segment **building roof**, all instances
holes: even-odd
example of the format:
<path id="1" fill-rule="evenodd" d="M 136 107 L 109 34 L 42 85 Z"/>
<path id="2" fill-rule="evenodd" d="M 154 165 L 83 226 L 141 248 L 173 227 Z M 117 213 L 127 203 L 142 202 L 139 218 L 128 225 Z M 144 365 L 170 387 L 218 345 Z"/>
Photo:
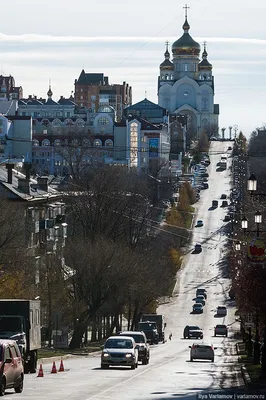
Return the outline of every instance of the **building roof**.
<path id="1" fill-rule="evenodd" d="M 83 69 L 77 81 L 76 82 L 77 84 L 86 85 L 97 85 L 104 84 L 104 74 L 102 73 L 85 73 L 84 69 Z"/>
<path id="2" fill-rule="evenodd" d="M 165 110 L 164 108 L 150 101 L 146 98 L 145 99 L 139 102 L 125 108 L 126 111 L 134 110 L 136 109 L 143 110 L 156 109 Z"/>

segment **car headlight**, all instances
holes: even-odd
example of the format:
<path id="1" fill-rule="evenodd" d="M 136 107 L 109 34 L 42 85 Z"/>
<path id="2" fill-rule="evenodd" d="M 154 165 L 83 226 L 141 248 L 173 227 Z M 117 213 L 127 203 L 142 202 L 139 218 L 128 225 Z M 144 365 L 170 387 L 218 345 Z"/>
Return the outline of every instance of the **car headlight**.
<path id="1" fill-rule="evenodd" d="M 127 358 L 131 358 L 133 355 L 130 353 L 129 353 L 124 356 Z"/>
<path id="2" fill-rule="evenodd" d="M 102 353 L 102 356 L 105 357 L 109 357 L 109 353 Z"/>

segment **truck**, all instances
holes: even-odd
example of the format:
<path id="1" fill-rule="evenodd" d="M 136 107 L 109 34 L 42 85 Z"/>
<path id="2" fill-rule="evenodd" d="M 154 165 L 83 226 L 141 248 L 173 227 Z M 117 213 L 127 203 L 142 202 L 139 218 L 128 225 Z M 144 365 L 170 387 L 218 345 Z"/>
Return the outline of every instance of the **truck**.
<path id="1" fill-rule="evenodd" d="M 138 324 L 138 329 L 139 331 L 143 331 L 145 333 L 148 343 L 153 344 L 158 344 L 159 342 L 159 335 L 156 322 L 148 321 L 140 321 Z"/>
<path id="2" fill-rule="evenodd" d="M 164 316 L 162 315 L 157 314 L 153 313 L 154 314 L 143 314 L 141 317 L 141 321 L 143 322 L 145 321 L 154 322 L 156 323 L 159 337 L 159 342 L 161 342 L 165 343 L 165 329 L 167 324 L 164 321 Z"/>
<path id="3" fill-rule="evenodd" d="M 37 352 L 41 347 L 41 336 L 40 313 L 40 300 L 8 299 L 0 299 L 0 339 L 11 339 L 16 341 L 20 350 L 24 366 L 24 373 L 35 373 L 37 368 Z"/>

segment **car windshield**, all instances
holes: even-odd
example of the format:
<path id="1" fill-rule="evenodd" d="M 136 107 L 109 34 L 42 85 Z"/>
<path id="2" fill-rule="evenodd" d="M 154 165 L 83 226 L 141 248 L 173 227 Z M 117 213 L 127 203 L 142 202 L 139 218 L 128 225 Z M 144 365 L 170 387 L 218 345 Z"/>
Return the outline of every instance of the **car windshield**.
<path id="1" fill-rule="evenodd" d="M 201 329 L 197 326 L 191 326 L 190 325 L 189 330 L 199 330 Z"/>
<path id="2" fill-rule="evenodd" d="M 217 325 L 216 328 L 226 328 L 226 326 L 224 325 Z"/>
<path id="3" fill-rule="evenodd" d="M 134 339 L 136 343 L 145 343 L 145 339 L 144 339 L 143 335 L 137 334 L 123 334 L 123 336 L 133 337 L 133 339 Z"/>
<path id="4" fill-rule="evenodd" d="M 4 347 L 0 346 L 0 361 L 3 361 L 3 348 Z"/>
<path id="5" fill-rule="evenodd" d="M 195 303 L 194 306 L 196 308 L 201 308 L 202 306 L 202 304 L 200 303 Z"/>
<path id="6" fill-rule="evenodd" d="M 133 343 L 131 340 L 121 339 L 108 339 L 105 344 L 105 348 L 113 348 L 120 349 L 118 348 L 124 349 L 128 349 L 133 348 Z"/>

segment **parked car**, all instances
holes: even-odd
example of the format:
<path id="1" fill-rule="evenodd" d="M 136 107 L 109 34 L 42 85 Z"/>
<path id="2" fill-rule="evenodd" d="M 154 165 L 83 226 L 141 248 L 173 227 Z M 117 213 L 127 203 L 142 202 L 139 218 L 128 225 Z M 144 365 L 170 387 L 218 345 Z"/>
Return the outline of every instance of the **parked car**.
<path id="1" fill-rule="evenodd" d="M 190 360 L 192 363 L 195 359 L 208 360 L 214 362 L 214 350 L 217 348 L 212 346 L 212 344 L 201 342 L 203 343 L 193 343 L 193 345 L 188 347 L 191 349 L 190 352 Z"/>
<path id="2" fill-rule="evenodd" d="M 216 312 L 217 315 L 220 316 L 225 316 L 227 315 L 227 311 L 226 306 L 218 306 Z"/>
<path id="3" fill-rule="evenodd" d="M 212 208 L 217 208 L 218 206 L 218 200 L 212 200 Z"/>
<path id="4" fill-rule="evenodd" d="M 198 220 L 196 224 L 196 227 L 202 227 L 203 225 L 203 221 L 202 220 Z"/>
<path id="5" fill-rule="evenodd" d="M 228 206 L 228 202 L 225 200 L 223 200 L 221 206 L 222 207 L 227 207 Z"/>
<path id="6" fill-rule="evenodd" d="M 202 250 L 201 244 L 197 244 L 199 243 L 195 244 L 194 251 L 198 253 L 200 253 Z"/>
<path id="7" fill-rule="evenodd" d="M 208 189 L 209 187 L 208 183 L 207 182 L 203 182 L 202 187 L 204 189 Z"/>
<path id="8" fill-rule="evenodd" d="M 207 292 L 205 288 L 197 288 L 196 293 L 196 298 L 198 295 L 202 295 L 206 298 L 204 299 L 207 299 Z"/>
<path id="9" fill-rule="evenodd" d="M 226 336 L 227 338 L 228 334 L 228 327 L 225 325 L 216 325 L 214 329 L 214 336 L 220 335 L 222 336 Z"/>
<path id="10" fill-rule="evenodd" d="M 107 339 L 105 343 L 104 348 L 101 355 L 101 368 L 104 369 L 110 366 L 130 366 L 132 370 L 138 367 L 138 349 L 134 339 L 131 337 L 119 335 L 120 336 L 112 336 Z"/>
<path id="11" fill-rule="evenodd" d="M 184 331 L 183 335 L 184 339 L 189 338 L 194 338 L 203 339 L 203 333 L 202 329 L 197 326 L 191 326 L 187 325 L 184 329 Z"/>
<path id="12" fill-rule="evenodd" d="M 226 194 L 222 194 L 221 197 L 221 199 L 226 199 L 227 198 Z"/>
<path id="13" fill-rule="evenodd" d="M 150 357 L 150 351 L 149 344 L 146 337 L 145 333 L 141 331 L 124 331 L 119 333 L 119 335 L 130 337 L 131 337 L 135 340 L 136 346 L 138 350 L 138 361 L 141 361 L 143 365 L 145 365 L 149 363 Z"/>
<path id="14" fill-rule="evenodd" d="M 227 150 L 229 151 L 233 149 L 232 148 L 230 145 Z"/>
<path id="15" fill-rule="evenodd" d="M 203 305 L 200 303 L 195 303 L 194 305 L 193 303 L 192 309 L 193 313 L 203 313 Z"/>
<path id="16" fill-rule="evenodd" d="M 20 393 L 23 391 L 24 373 L 23 361 L 21 355 L 19 348 L 16 341 L 7 339 L 0 339 L 0 361 L 1 377 L 0 392 L 0 396 L 4 396 L 5 390 L 13 387 L 16 393 Z"/>
<path id="17" fill-rule="evenodd" d="M 205 305 L 205 297 L 202 295 L 198 295 L 195 300 L 195 303 L 201 303 L 204 307 Z"/>
<path id="18" fill-rule="evenodd" d="M 230 215 L 225 215 L 224 218 L 224 220 L 222 221 L 227 222 L 231 220 Z"/>

